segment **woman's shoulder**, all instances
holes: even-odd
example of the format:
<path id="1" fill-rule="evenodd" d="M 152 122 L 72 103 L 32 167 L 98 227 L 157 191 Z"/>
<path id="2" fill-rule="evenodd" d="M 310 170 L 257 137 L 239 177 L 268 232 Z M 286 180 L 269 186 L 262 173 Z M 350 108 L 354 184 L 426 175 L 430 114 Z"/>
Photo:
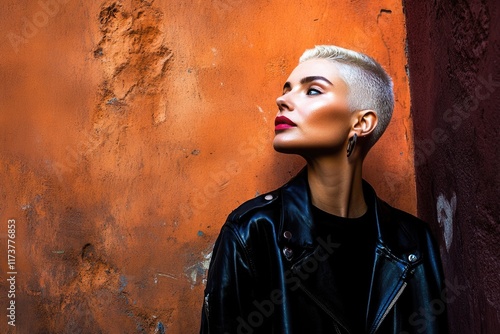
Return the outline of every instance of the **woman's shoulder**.
<path id="1" fill-rule="evenodd" d="M 248 253 L 252 249 L 258 248 L 256 245 L 264 246 L 263 240 L 272 235 L 276 234 L 279 227 L 280 215 L 279 204 L 280 200 L 279 191 L 275 191 L 260 195 L 241 204 L 229 214 L 221 229 L 219 240 L 220 243 L 235 243 L 241 245 Z"/>
<path id="2" fill-rule="evenodd" d="M 428 247 L 435 243 L 435 237 L 428 223 L 427 222 L 412 214 L 392 206 L 383 201 L 379 201 L 380 226 L 382 234 L 386 235 L 386 238 L 398 244 L 411 245 L 419 247 Z"/>
<path id="3" fill-rule="evenodd" d="M 227 220 L 229 222 L 235 223 L 240 225 L 253 220 L 261 218 L 274 218 L 277 208 L 279 204 L 280 193 L 279 189 L 263 194 L 257 196 L 257 197 L 250 199 L 246 201 L 240 205 L 229 214 Z"/>
<path id="4" fill-rule="evenodd" d="M 427 222 L 416 216 L 408 212 L 395 207 L 382 200 L 379 199 L 379 212 L 390 219 L 392 221 L 396 223 L 400 226 L 404 228 L 420 230 L 428 230 L 429 226 Z"/>
<path id="5" fill-rule="evenodd" d="M 377 218 L 380 223 L 383 230 L 385 228 L 393 230 L 405 230 L 410 233 L 419 231 L 428 233 L 429 229 L 427 222 L 408 212 L 393 206 L 377 196 L 376 192 L 370 184 L 365 181 L 363 185 L 369 203 L 375 203 Z"/>

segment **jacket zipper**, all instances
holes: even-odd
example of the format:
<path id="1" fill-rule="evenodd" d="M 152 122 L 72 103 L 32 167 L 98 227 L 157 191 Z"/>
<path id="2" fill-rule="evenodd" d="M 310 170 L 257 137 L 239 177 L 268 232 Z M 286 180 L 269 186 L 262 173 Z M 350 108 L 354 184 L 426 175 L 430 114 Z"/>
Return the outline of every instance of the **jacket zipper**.
<path id="1" fill-rule="evenodd" d="M 369 333 L 376 333 L 381 324 L 394 305 L 401 295 L 403 291 L 407 285 L 407 282 L 403 282 L 402 286 L 399 288 L 395 296 L 383 314 L 380 320 L 374 330 L 371 332 Z"/>
<path id="2" fill-rule="evenodd" d="M 344 327 L 335 315 L 329 310 L 325 307 L 324 307 L 322 302 L 320 301 L 301 284 L 298 286 L 319 306 L 340 326 L 344 329 L 345 329 L 346 333 L 350 333 L 348 329 Z M 341 334 L 340 330 L 336 324 L 334 324 L 336 333 Z"/>

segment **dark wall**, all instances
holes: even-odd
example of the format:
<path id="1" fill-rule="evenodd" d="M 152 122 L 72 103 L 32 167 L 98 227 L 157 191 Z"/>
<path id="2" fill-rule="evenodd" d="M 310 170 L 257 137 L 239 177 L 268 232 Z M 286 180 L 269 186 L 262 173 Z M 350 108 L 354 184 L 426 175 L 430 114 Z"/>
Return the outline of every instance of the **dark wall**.
<path id="1" fill-rule="evenodd" d="M 499 158 L 500 106 L 500 2 L 496 0 L 458 0 L 438 1 L 404 1 L 407 21 L 409 71 L 414 125 L 418 210 L 419 216 L 431 223 L 440 244 L 447 283 L 448 298 L 443 298 L 449 307 L 449 319 L 452 333 L 498 333 L 500 326 L 500 262 L 498 258 L 500 251 L 499 216 L 500 163 Z M 435 303 L 437 312 L 439 312 L 439 303 Z"/>

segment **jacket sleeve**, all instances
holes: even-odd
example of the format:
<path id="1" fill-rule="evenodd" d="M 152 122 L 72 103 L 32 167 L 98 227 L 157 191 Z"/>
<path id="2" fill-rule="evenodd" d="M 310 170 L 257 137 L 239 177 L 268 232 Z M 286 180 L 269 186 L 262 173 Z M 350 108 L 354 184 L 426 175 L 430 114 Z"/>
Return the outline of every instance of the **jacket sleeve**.
<path id="1" fill-rule="evenodd" d="M 205 289 L 200 334 L 219 334 L 243 332 L 248 325 L 244 319 L 246 319 L 249 306 L 252 302 L 253 298 L 252 285 L 252 271 L 250 257 L 242 239 L 234 227 L 230 222 L 226 222 L 222 229 L 216 242 L 214 248 L 208 273 L 207 284 Z"/>

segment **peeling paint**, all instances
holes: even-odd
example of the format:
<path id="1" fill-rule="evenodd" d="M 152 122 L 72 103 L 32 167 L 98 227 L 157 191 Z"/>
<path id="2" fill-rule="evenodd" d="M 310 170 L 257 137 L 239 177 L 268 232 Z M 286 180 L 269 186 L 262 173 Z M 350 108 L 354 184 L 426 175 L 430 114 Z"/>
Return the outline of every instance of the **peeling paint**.
<path id="1" fill-rule="evenodd" d="M 102 85 L 102 95 L 99 107 L 104 111 L 108 107 L 121 108 L 126 106 L 138 97 L 142 97 L 145 93 L 154 106 L 153 124 L 163 123 L 167 118 L 167 106 L 164 99 L 165 91 L 165 79 L 174 53 L 165 45 L 163 35 L 161 30 L 163 14 L 158 8 L 153 7 L 151 2 L 142 1 L 135 3 L 136 7 L 130 8 L 118 2 L 104 5 L 99 14 L 100 29 L 103 36 L 94 51 L 94 57 L 102 62 L 104 73 L 104 79 Z"/>
<path id="2" fill-rule="evenodd" d="M 449 251 L 451 245 L 453 240 L 453 222 L 455 214 L 457 204 L 457 200 L 455 192 L 453 192 L 453 197 L 449 200 L 446 199 L 445 195 L 441 194 L 438 196 L 436 205 L 437 211 L 437 217 L 439 224 L 443 230 L 443 234 L 447 251 Z"/>
<path id="3" fill-rule="evenodd" d="M 201 254 L 203 259 L 197 263 L 193 265 L 189 266 L 185 268 L 185 275 L 188 279 L 193 287 L 199 284 L 206 284 L 206 271 L 208 270 L 212 254 L 212 251 L 211 251 L 207 253 L 202 252 Z"/>
<path id="4" fill-rule="evenodd" d="M 166 277 L 175 280 L 179 279 L 175 275 L 168 273 L 156 273 L 154 276 L 154 283 L 157 284 L 159 280 L 158 281 L 158 276 L 162 277 Z"/>
<path id="5" fill-rule="evenodd" d="M 128 281 L 126 277 L 124 275 L 120 275 L 120 279 L 119 277 L 120 283 L 119 292 L 123 292 L 127 285 L 128 285 Z"/>
<path id="6" fill-rule="evenodd" d="M 165 328 L 162 322 L 158 322 L 157 327 L 156 325 L 155 333 L 161 334 L 165 334 L 166 332 Z"/>

